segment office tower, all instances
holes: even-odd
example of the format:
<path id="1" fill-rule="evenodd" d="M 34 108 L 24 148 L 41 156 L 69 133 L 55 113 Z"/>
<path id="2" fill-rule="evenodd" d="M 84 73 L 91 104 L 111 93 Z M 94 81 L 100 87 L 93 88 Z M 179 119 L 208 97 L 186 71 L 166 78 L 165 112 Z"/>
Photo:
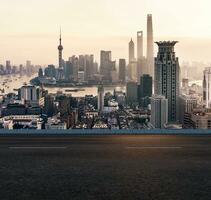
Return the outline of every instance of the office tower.
<path id="1" fill-rule="evenodd" d="M 179 106 L 179 119 L 180 123 L 184 124 L 185 115 L 192 112 L 197 106 L 197 98 L 194 97 L 189 95 L 180 95 L 179 98 L 178 102 Z"/>
<path id="2" fill-rule="evenodd" d="M 102 84 L 98 86 L 98 110 L 99 112 L 103 112 L 104 108 L 104 88 Z"/>
<path id="3" fill-rule="evenodd" d="M 137 34 L 137 60 L 144 58 L 143 57 L 143 31 L 138 31 Z"/>
<path id="4" fill-rule="evenodd" d="M 65 79 L 67 80 L 71 80 L 73 76 L 73 66 L 71 62 L 70 61 L 66 61 L 65 64 L 65 71 L 64 69 L 65 73 Z"/>
<path id="5" fill-rule="evenodd" d="M 19 90 L 19 94 L 20 100 L 29 101 L 37 101 L 38 99 L 38 95 L 37 90 L 35 86 L 22 86 Z"/>
<path id="6" fill-rule="evenodd" d="M 147 19 L 147 61 L 148 71 L 151 77 L 152 76 L 154 79 L 154 50 L 153 33 L 152 16 L 151 14 L 148 14 Z"/>
<path id="7" fill-rule="evenodd" d="M 126 86 L 126 97 L 127 103 L 132 104 L 137 103 L 138 97 L 138 87 L 137 82 L 130 81 L 132 82 L 128 82 Z"/>
<path id="8" fill-rule="evenodd" d="M 111 73 L 113 66 L 111 55 L 111 51 L 103 51 L 102 49 L 100 56 L 100 73 L 103 77 L 103 80 L 106 81 L 110 82 L 111 80 Z"/>
<path id="9" fill-rule="evenodd" d="M 31 75 L 32 73 L 32 65 L 30 60 L 27 60 L 26 63 L 26 71 L 27 75 Z"/>
<path id="10" fill-rule="evenodd" d="M 129 79 L 132 81 L 137 81 L 137 63 L 135 57 L 135 46 L 133 41 L 131 37 L 131 41 L 129 43 L 129 58 L 128 73 Z"/>
<path id="11" fill-rule="evenodd" d="M 143 55 L 143 31 L 138 31 L 137 34 L 137 79 L 140 84 L 139 80 L 140 82 L 140 77 L 144 75 L 144 74 L 148 74 L 149 73 L 147 69 L 147 64 L 146 59 Z"/>
<path id="12" fill-rule="evenodd" d="M 99 73 L 98 69 L 99 71 L 98 67 L 98 64 L 95 60 L 94 65 L 93 73 L 95 74 L 98 74 Z"/>
<path id="13" fill-rule="evenodd" d="M 6 73 L 9 74 L 10 74 L 12 70 L 11 63 L 8 59 L 6 62 Z"/>
<path id="14" fill-rule="evenodd" d="M 69 62 L 71 62 L 72 66 L 72 76 L 71 74 L 72 77 L 71 78 L 76 81 L 78 80 L 78 76 L 79 66 L 79 58 L 77 56 L 73 55 L 73 56 L 69 58 Z"/>
<path id="15" fill-rule="evenodd" d="M 151 124 L 152 124 L 154 128 L 163 129 L 168 122 L 168 100 L 163 96 L 157 95 L 153 95 L 151 99 Z"/>
<path id="16" fill-rule="evenodd" d="M 155 59 L 155 77 L 154 81 L 155 85 L 155 94 L 161 95 L 165 96 L 168 100 L 168 121 L 171 122 L 176 122 L 178 118 L 178 101 L 180 85 L 180 79 L 179 75 L 180 73 L 179 60 L 176 56 L 174 51 L 174 47 L 177 42 L 175 41 L 169 42 L 163 41 L 165 42 L 156 42 L 159 48 L 157 56 Z"/>
<path id="17" fill-rule="evenodd" d="M 85 78 L 86 81 L 93 79 L 94 71 L 94 55 L 85 55 L 85 64 L 84 68 Z"/>
<path id="18" fill-rule="evenodd" d="M 62 53 L 63 49 L 62 42 L 61 33 L 61 29 L 60 31 L 60 35 L 59 42 L 58 51 L 59 65 L 57 77 L 58 81 L 59 80 L 63 79 L 64 75 L 64 71 L 63 66 L 64 68 L 63 63 Z"/>
<path id="19" fill-rule="evenodd" d="M 21 63 L 19 66 L 19 71 L 20 75 L 23 75 L 24 69 L 23 65 Z"/>
<path id="20" fill-rule="evenodd" d="M 119 81 L 123 82 L 123 84 L 126 80 L 126 60 L 124 59 L 119 59 Z"/>
<path id="21" fill-rule="evenodd" d="M 131 37 L 131 41 L 129 43 L 129 64 L 130 62 L 135 60 L 135 46 L 133 41 Z"/>
<path id="22" fill-rule="evenodd" d="M 147 107 L 150 103 L 150 98 L 152 95 L 152 77 L 150 75 L 146 74 L 144 74 L 144 75 L 140 77 L 140 84 L 138 88 L 139 89 L 138 91 L 138 95 L 139 101 L 143 107 Z"/>
<path id="23" fill-rule="evenodd" d="M 137 82 L 138 78 L 137 80 L 137 64 L 136 60 L 134 60 L 130 62 L 128 66 L 128 71 L 129 79 L 132 81 Z"/>
<path id="24" fill-rule="evenodd" d="M 204 71 L 203 87 L 203 97 L 204 103 L 206 107 L 207 108 L 211 108 L 211 67 L 207 68 Z"/>
<path id="25" fill-rule="evenodd" d="M 84 71 L 78 71 L 78 81 L 79 83 L 83 83 L 85 80 L 85 76 Z"/>

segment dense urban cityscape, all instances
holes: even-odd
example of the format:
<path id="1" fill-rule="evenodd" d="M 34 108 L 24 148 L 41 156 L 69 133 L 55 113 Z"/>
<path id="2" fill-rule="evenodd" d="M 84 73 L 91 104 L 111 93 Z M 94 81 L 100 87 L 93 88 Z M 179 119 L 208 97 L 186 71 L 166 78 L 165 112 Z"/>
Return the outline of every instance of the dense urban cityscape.
<path id="1" fill-rule="evenodd" d="M 60 30 L 59 44 L 58 49 L 58 65 L 49 64 L 47 67 L 41 66 L 33 66 L 31 61 L 27 61 L 25 65 L 13 66 L 10 61 L 6 61 L 6 65 L 0 65 L 0 73 L 2 81 L 0 109 L 0 127 L 3 129 L 184 129 L 211 129 L 211 68 L 202 63 L 193 63 L 192 66 L 188 63 L 183 63 L 180 68 L 179 59 L 176 54 L 176 44 L 180 41 L 158 41 L 154 41 L 152 14 L 147 14 L 147 41 L 146 57 L 144 54 L 144 31 L 137 31 L 136 45 L 131 37 L 128 48 L 128 59 L 124 58 L 120 58 L 118 62 L 112 59 L 112 51 L 101 50 L 100 55 L 100 63 L 98 64 L 93 55 L 72 55 L 66 62 L 63 56 L 62 31 Z M 9 82 L 21 80 L 22 84 L 20 88 L 9 88 Z M 154 48 L 155 44 L 158 48 L 157 54 L 154 59 Z M 23 81 L 25 75 L 31 80 L 29 82 Z M 91 92 L 85 92 L 91 88 L 95 88 L 95 93 Z M 204 73 L 200 70 L 204 66 Z M 53 88 L 54 92 L 50 92 Z"/>

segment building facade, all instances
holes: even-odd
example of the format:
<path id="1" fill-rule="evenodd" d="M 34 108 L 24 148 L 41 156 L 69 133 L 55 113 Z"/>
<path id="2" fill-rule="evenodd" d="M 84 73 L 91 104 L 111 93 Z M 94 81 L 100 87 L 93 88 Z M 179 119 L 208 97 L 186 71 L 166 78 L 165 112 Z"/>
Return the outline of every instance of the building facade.
<path id="1" fill-rule="evenodd" d="M 178 119 L 178 99 L 180 91 L 180 73 L 179 60 L 176 56 L 174 51 L 174 47 L 177 42 L 175 41 L 169 42 L 171 41 L 167 41 L 162 42 L 156 42 L 159 48 L 157 56 L 155 59 L 155 77 L 154 81 L 155 87 L 154 86 L 155 94 L 156 94 L 165 96 L 168 100 L 168 118 L 169 122 L 176 122 Z"/>
<path id="2" fill-rule="evenodd" d="M 168 122 L 168 100 L 163 96 L 154 95 L 151 99 L 151 124 L 152 124 L 154 128 L 163 129 Z"/>

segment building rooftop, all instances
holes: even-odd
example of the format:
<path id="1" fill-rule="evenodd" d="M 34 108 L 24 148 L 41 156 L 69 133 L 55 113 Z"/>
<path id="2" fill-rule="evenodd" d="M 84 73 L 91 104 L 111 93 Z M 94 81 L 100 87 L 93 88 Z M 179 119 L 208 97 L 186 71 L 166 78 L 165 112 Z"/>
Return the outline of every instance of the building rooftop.
<path id="1" fill-rule="evenodd" d="M 154 42 L 159 46 L 173 46 L 179 42 L 177 41 L 157 41 L 159 42 Z"/>

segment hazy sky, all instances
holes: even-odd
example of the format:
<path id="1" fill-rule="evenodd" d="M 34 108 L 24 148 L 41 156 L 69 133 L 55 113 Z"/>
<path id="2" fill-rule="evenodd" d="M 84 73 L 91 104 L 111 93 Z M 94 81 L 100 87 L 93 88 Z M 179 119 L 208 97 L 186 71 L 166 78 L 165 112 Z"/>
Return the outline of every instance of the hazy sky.
<path id="1" fill-rule="evenodd" d="M 0 63 L 4 63 L 7 58 L 16 64 L 25 63 L 25 60 L 29 59 L 36 64 L 57 64 L 57 51 L 59 28 L 61 24 L 63 35 L 64 57 L 65 59 L 74 54 L 95 54 L 96 58 L 99 59 L 99 52 L 101 49 L 112 50 L 114 59 L 122 58 L 128 58 L 128 43 L 131 37 L 135 38 L 137 30 L 143 30 L 146 37 L 146 17 L 149 12 L 153 15 L 154 35 L 156 40 L 164 39 L 165 40 L 179 40 L 180 42 L 175 49 L 181 60 L 201 60 L 206 62 L 211 61 L 211 0 L 124 0 L 27 0 L 0 0 L 0 11 L 1 15 L 0 22 L 0 45 L 1 49 L 0 58 Z M 155 45 L 155 53 L 158 48 Z"/>

